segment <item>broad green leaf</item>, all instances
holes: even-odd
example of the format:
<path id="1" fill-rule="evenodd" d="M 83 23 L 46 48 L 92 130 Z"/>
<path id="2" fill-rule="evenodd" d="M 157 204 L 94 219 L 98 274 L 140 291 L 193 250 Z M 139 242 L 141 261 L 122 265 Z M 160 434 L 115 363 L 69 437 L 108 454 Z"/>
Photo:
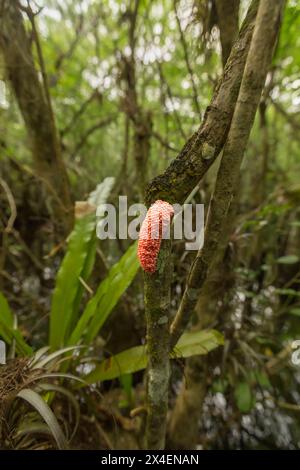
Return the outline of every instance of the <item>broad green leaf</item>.
<path id="1" fill-rule="evenodd" d="M 85 212 L 76 218 L 74 228 L 70 236 L 67 251 L 57 275 L 56 284 L 53 295 L 50 316 L 50 338 L 49 342 L 52 350 L 62 347 L 68 342 L 69 335 L 77 322 L 79 309 L 83 291 L 81 280 L 87 281 L 91 273 L 94 264 L 96 249 L 96 205 L 105 202 L 112 187 L 114 180 L 113 178 L 106 178 L 90 195 L 85 207 Z"/>
<path id="2" fill-rule="evenodd" d="M 67 334 L 71 332 L 76 324 L 79 314 L 80 305 L 83 293 L 85 288 L 82 281 L 87 282 L 92 272 L 95 261 L 97 245 L 96 240 L 96 231 L 92 235 L 86 256 L 86 257 L 80 277 L 80 281 L 78 287 L 77 293 L 74 302 L 74 307 L 72 316 L 72 320 L 70 323 Z"/>
<path id="3" fill-rule="evenodd" d="M 186 333 L 181 337 L 178 343 L 175 348 L 174 352 L 176 357 L 182 357 L 186 358 L 195 355 L 204 355 L 213 349 L 220 345 L 224 345 L 224 340 L 223 335 L 219 332 L 215 330 L 203 330 L 201 331 L 194 331 Z"/>
<path id="4" fill-rule="evenodd" d="M 6 343 L 10 345 L 14 338 L 18 354 L 23 355 L 31 355 L 32 351 L 31 347 L 25 342 L 20 331 L 14 327 L 14 317 L 11 311 L 7 301 L 3 294 L 0 291 L 0 335 Z"/>
<path id="5" fill-rule="evenodd" d="M 282 264 L 294 264 L 299 262 L 299 257 L 296 255 L 285 255 L 287 256 L 283 256 L 277 259 L 277 263 Z"/>
<path id="6" fill-rule="evenodd" d="M 90 384 L 100 381 L 110 380 L 121 376 L 125 374 L 130 374 L 145 369 L 147 365 L 148 359 L 146 350 L 146 346 L 136 346 L 109 358 L 100 364 L 90 373 L 85 377 L 85 381 Z M 182 335 L 174 351 L 171 355 L 171 358 L 186 358 L 195 355 L 205 355 L 210 351 L 223 344 L 223 335 L 215 330 L 202 330 L 204 331 L 189 332 Z"/>
<path id="7" fill-rule="evenodd" d="M 136 253 L 137 249 L 137 243 L 133 243 L 119 261 L 111 268 L 106 278 L 100 284 L 95 295 L 90 299 L 71 336 L 69 342 L 70 345 L 78 343 L 81 338 L 84 338 L 85 343 L 89 344 L 95 337 L 122 295 L 131 283 L 137 272 L 139 265 Z"/>
<path id="8" fill-rule="evenodd" d="M 252 394 L 251 389 L 248 383 L 246 382 L 240 382 L 236 387 L 234 392 L 237 406 L 242 413 L 246 413 L 250 411 L 252 409 L 254 402 L 254 398 Z"/>
<path id="9" fill-rule="evenodd" d="M 67 449 L 67 442 L 63 432 L 54 414 L 51 409 L 38 393 L 30 389 L 24 389 L 19 392 L 17 396 L 28 402 L 31 406 L 35 408 L 36 410 L 44 420 L 48 426 L 56 442 L 59 449 Z"/>
<path id="10" fill-rule="evenodd" d="M 125 399 L 120 401 L 119 404 L 120 407 L 126 407 L 130 404 L 132 400 L 133 390 L 133 378 L 132 374 L 124 374 L 119 377 L 119 380 L 122 388 L 126 396 L 126 398 Z"/>
<path id="11" fill-rule="evenodd" d="M 69 328 L 73 320 L 75 309 L 77 312 L 79 299 L 78 296 L 79 289 L 82 289 L 80 281 L 88 255 L 90 251 L 90 245 L 95 236 L 95 229 L 96 219 L 95 212 L 80 218 L 76 220 L 74 228 L 70 236 L 67 251 L 57 275 L 56 284 L 53 295 L 52 300 L 50 316 L 50 338 L 49 342 L 52 350 L 59 348 L 64 346 Z"/>

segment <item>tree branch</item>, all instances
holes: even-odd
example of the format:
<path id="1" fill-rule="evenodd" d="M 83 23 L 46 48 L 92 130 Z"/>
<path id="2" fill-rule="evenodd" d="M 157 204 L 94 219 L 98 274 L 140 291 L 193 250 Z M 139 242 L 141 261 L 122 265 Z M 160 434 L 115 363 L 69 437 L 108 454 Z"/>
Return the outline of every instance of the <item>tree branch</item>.
<path id="1" fill-rule="evenodd" d="M 171 347 L 174 347 L 188 323 L 218 248 L 230 205 L 232 201 L 239 177 L 240 167 L 253 123 L 268 70 L 271 64 L 271 60 L 279 29 L 281 14 L 285 0 L 278 0 L 275 5 L 272 0 L 261 0 L 259 7 L 254 31 L 237 102 L 217 177 L 215 189 L 210 203 L 205 230 L 204 245 L 201 251 L 197 255 L 191 268 L 184 293 L 176 316 L 171 326 Z"/>
<path id="2" fill-rule="evenodd" d="M 86 110 L 90 104 L 94 101 L 94 99 L 98 97 L 101 98 L 101 95 L 97 89 L 96 89 L 91 92 L 91 93 L 87 99 L 83 102 L 79 108 L 74 114 L 71 120 L 60 132 L 60 134 L 62 138 L 71 130 L 78 120 Z"/>
<path id="3" fill-rule="evenodd" d="M 77 155 L 79 151 L 86 143 L 89 137 L 96 131 L 108 125 L 115 120 L 116 116 L 114 115 L 103 119 L 93 125 L 89 128 L 87 130 L 81 137 L 79 142 L 77 144 L 72 153 L 71 158 L 73 158 Z"/>
<path id="4" fill-rule="evenodd" d="M 253 0 L 243 24 L 238 38 L 233 47 L 222 77 L 215 91 L 210 105 L 206 110 L 204 118 L 199 130 L 192 135 L 179 154 L 163 174 L 153 179 L 146 189 L 146 202 L 150 204 L 158 199 L 166 200 L 171 203 L 182 203 L 189 192 L 191 187 L 196 185 L 208 170 L 219 154 L 225 142 L 235 106 L 252 35 L 259 0 Z"/>
<path id="5" fill-rule="evenodd" d="M 160 135 L 160 133 L 154 130 L 152 132 L 152 136 L 164 147 L 173 152 L 178 152 L 178 150 L 171 145 L 170 144 L 167 140 L 165 140 L 163 136 Z"/>
<path id="6" fill-rule="evenodd" d="M 61 71 L 62 65 L 65 60 L 70 58 L 73 54 L 83 34 L 84 30 L 84 17 L 82 13 L 81 12 L 78 19 L 78 23 L 75 28 L 75 35 L 68 48 L 66 51 L 61 53 L 58 57 L 55 63 L 55 68 L 57 71 Z"/>

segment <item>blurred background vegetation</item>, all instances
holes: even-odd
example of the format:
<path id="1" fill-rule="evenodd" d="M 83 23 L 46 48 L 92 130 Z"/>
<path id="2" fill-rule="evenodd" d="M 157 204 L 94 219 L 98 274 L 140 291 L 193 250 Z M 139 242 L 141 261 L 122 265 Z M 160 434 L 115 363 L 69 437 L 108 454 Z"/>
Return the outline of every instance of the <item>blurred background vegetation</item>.
<path id="1" fill-rule="evenodd" d="M 0 0 L 0 227 L 2 237 L 0 263 L 0 335 L 8 345 L 9 360 L 0 369 L 1 448 L 141 448 L 143 431 L 145 331 L 142 277 L 136 257 L 136 246 L 129 240 L 100 241 L 96 239 L 94 206 L 105 201 L 116 203 L 119 195 L 127 195 L 129 203 L 142 202 L 146 183 L 166 169 L 194 131 L 198 128 L 226 63 L 226 44 L 220 40 L 222 21 L 217 0 L 83 0 L 11 1 L 11 13 L 5 13 L 5 0 Z M 300 366 L 291 362 L 293 340 L 300 340 L 300 151 L 299 140 L 300 118 L 300 6 L 297 0 L 287 1 L 280 34 L 245 155 L 236 202 L 236 213 L 222 260 L 208 281 L 196 308 L 204 333 L 192 333 L 197 350 L 184 343 L 172 363 L 171 412 L 176 413 L 175 401 L 185 377 L 185 357 L 213 350 L 198 363 L 198 376 L 189 389 L 195 396 L 196 422 L 193 428 L 193 446 L 205 449 L 300 449 Z M 175 314 L 193 256 L 180 241 L 173 246 L 172 310 Z M 218 166 L 217 159 L 195 192 L 192 201 L 208 205 Z M 169 447 L 186 449 L 185 430 L 170 427 Z M 232 1 L 236 25 L 240 25 L 250 4 L 248 0 Z M 72 216 L 74 204 L 76 208 L 75 223 Z M 194 356 L 186 365 L 192 367 Z M 186 423 L 195 419 L 189 414 Z"/>

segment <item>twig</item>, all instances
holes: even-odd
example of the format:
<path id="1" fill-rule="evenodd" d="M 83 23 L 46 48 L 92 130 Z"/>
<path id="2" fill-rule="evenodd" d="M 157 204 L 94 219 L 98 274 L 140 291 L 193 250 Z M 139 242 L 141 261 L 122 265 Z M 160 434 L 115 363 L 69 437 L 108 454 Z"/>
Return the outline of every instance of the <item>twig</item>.
<path id="1" fill-rule="evenodd" d="M 57 59 L 55 63 L 55 67 L 57 71 L 61 70 L 62 65 L 64 61 L 65 60 L 70 58 L 74 52 L 83 33 L 84 21 L 84 16 L 82 13 L 79 15 L 79 19 L 78 24 L 75 29 L 75 35 L 69 46 L 69 47 L 66 51 L 61 53 Z"/>
<path id="2" fill-rule="evenodd" d="M 157 61 L 157 65 L 160 78 L 160 80 L 165 86 L 167 95 L 169 99 L 172 104 L 174 103 L 173 96 L 170 86 L 167 81 L 164 75 L 162 65 L 161 63 Z M 187 138 L 186 133 L 185 133 L 179 116 L 176 109 L 174 109 L 173 112 L 178 129 L 180 133 L 184 140 L 188 139 Z"/>
<path id="3" fill-rule="evenodd" d="M 174 152 L 178 153 L 178 150 L 169 144 L 158 132 L 154 131 L 152 131 L 152 136 L 164 147 Z"/>
<path id="4" fill-rule="evenodd" d="M 72 129 L 74 125 L 82 114 L 83 114 L 89 105 L 99 94 L 98 90 L 96 89 L 97 90 L 93 90 L 89 97 L 84 101 L 80 107 L 74 114 L 71 120 L 60 132 L 61 137 L 63 137 Z"/>
<path id="5" fill-rule="evenodd" d="M 298 122 L 296 118 L 296 115 L 289 114 L 280 104 L 271 98 L 271 102 L 275 108 L 286 120 L 294 130 L 298 132 L 300 129 L 300 121 Z"/>
<path id="6" fill-rule="evenodd" d="M 193 97 L 195 108 L 199 116 L 200 118 L 201 116 L 201 112 L 198 99 L 198 93 L 194 78 L 194 74 L 190 63 L 187 44 L 182 29 L 180 19 L 179 19 L 177 6 L 178 4 L 178 0 L 173 0 L 173 4 L 177 23 L 180 35 L 180 39 L 182 44 L 187 69 L 189 74 L 193 92 Z"/>
<path id="7" fill-rule="evenodd" d="M 11 214 L 7 223 L 5 230 L 5 232 L 9 233 L 12 229 L 16 218 L 17 216 L 17 211 L 15 201 L 12 193 L 9 187 L 5 181 L 0 177 L 0 184 L 2 187 L 7 197 L 10 208 Z"/>
<path id="8" fill-rule="evenodd" d="M 28 256 L 36 267 L 38 269 L 42 271 L 44 270 L 44 266 L 43 265 L 34 254 L 22 238 L 17 230 L 13 229 L 12 228 L 12 233 L 13 235 L 16 239 L 22 246 L 24 250 L 24 251 Z"/>
<path id="9" fill-rule="evenodd" d="M 79 151 L 86 143 L 89 137 L 96 131 L 108 125 L 115 120 L 116 116 L 117 115 L 113 115 L 108 117 L 101 120 L 92 126 L 82 135 L 80 140 L 77 144 L 75 148 L 72 153 L 71 158 L 73 158 L 77 155 Z"/>
<path id="10" fill-rule="evenodd" d="M 55 189 L 51 183 L 44 177 L 43 176 L 32 169 L 27 165 L 24 165 L 11 155 L 7 154 L 8 158 L 21 170 L 27 173 L 34 178 L 44 184 L 62 210 L 63 211 L 67 214 L 69 210 L 64 204 L 60 197 L 58 195 Z"/>

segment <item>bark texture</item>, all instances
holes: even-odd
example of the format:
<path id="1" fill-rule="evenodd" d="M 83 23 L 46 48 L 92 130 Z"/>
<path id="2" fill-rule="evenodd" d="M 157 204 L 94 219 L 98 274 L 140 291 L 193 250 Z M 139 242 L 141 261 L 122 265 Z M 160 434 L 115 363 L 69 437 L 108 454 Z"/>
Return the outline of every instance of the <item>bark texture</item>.
<path id="1" fill-rule="evenodd" d="M 147 325 L 147 352 L 149 356 L 149 362 L 147 380 L 148 378 L 147 390 L 148 410 L 146 430 L 146 444 L 148 449 L 164 449 L 166 432 L 168 404 L 168 393 L 170 369 L 169 358 L 169 342 L 170 312 L 169 310 L 170 302 L 171 265 L 170 261 L 171 245 L 170 240 L 162 240 L 160 251 L 158 257 L 156 273 L 151 274 L 145 273 L 145 306 Z"/>

